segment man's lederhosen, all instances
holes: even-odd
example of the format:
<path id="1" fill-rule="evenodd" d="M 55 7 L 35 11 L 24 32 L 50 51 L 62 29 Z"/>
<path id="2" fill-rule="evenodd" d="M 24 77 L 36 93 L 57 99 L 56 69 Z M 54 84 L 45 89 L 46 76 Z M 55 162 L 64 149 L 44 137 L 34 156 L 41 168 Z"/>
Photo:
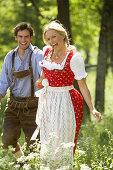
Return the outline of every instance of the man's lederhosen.
<path id="1" fill-rule="evenodd" d="M 12 145 L 14 148 L 17 144 L 17 142 L 20 137 L 21 133 L 21 128 L 22 128 L 25 135 L 25 138 L 28 145 L 30 145 L 30 139 L 37 126 L 35 122 L 37 109 L 38 103 L 38 98 L 36 97 L 34 97 L 34 90 L 33 75 L 31 63 L 31 60 L 32 52 L 29 58 L 29 68 L 30 69 L 16 72 L 14 70 L 14 65 L 15 51 L 12 56 L 12 72 L 14 81 L 14 85 L 13 86 L 10 90 L 10 96 L 8 99 L 6 107 L 4 114 L 3 132 L 2 139 L 3 146 L 4 148 L 8 148 L 9 145 Z M 29 97 L 15 97 L 12 92 L 14 87 L 16 83 L 16 78 L 23 78 L 27 76 L 30 76 L 31 78 L 31 96 Z M 39 135 L 38 138 L 39 140 Z"/>

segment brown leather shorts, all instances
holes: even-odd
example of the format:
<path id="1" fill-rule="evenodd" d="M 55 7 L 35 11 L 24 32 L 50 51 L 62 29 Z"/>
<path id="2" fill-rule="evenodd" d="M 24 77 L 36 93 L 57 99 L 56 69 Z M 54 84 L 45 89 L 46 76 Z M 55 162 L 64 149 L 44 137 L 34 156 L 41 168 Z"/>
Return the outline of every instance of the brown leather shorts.
<path id="1" fill-rule="evenodd" d="M 17 144 L 17 142 L 20 137 L 21 133 L 21 130 L 22 128 L 25 135 L 25 138 L 28 145 L 30 145 L 31 144 L 30 139 L 37 126 L 35 122 L 37 109 L 38 103 L 38 98 L 34 97 L 23 98 L 17 97 L 10 97 L 8 100 L 4 114 L 3 131 L 2 140 L 3 146 L 4 148 L 8 148 L 9 145 L 12 145 L 14 148 Z M 38 138 L 39 140 L 39 135 Z"/>

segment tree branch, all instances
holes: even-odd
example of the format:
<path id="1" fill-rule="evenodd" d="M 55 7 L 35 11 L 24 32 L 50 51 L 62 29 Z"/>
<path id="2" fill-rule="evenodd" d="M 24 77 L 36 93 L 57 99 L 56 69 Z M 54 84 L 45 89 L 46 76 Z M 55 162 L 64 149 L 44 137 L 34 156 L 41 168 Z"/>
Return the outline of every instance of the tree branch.
<path id="1" fill-rule="evenodd" d="M 53 18 L 45 17 L 43 16 L 37 6 L 35 2 L 35 0 L 30 0 L 32 4 L 39 16 L 40 16 L 45 19 L 50 20 L 55 20 L 55 18 L 51 17 Z"/>

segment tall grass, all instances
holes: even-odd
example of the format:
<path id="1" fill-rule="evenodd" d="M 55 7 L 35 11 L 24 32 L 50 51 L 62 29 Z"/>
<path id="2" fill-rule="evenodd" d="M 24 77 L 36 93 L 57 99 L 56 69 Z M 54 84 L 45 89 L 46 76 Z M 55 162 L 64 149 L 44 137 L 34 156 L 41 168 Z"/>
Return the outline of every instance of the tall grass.
<path id="1" fill-rule="evenodd" d="M 22 157 L 17 160 L 13 157 L 10 150 L 6 151 L 1 148 L 0 149 L 0 169 L 7 169 L 11 170 L 14 169 L 18 170 L 21 169 L 30 170 L 34 169 L 39 170 L 37 169 L 48 170 L 59 170 L 70 170 L 70 168 L 73 170 L 91 170 L 89 169 L 96 170 L 107 170 L 113 169 L 113 135 L 110 131 L 106 130 L 105 129 L 106 135 L 108 139 L 108 143 L 103 145 L 95 144 L 95 137 L 81 138 L 81 143 L 78 144 L 75 154 L 74 159 L 74 164 L 66 164 L 68 163 L 68 159 L 66 153 L 67 150 L 68 152 L 70 145 L 72 148 L 72 144 L 67 146 L 63 144 L 60 150 L 58 147 L 60 158 L 59 156 L 60 160 L 59 162 L 54 161 L 53 156 L 54 158 L 54 150 L 50 147 L 54 145 L 52 144 L 50 138 L 50 144 L 51 144 L 49 148 L 45 150 L 43 150 L 43 158 L 40 157 L 40 144 L 36 143 L 37 144 L 30 147 L 34 148 L 35 152 L 29 153 L 25 156 Z M 25 145 L 23 148 L 25 154 L 26 149 Z"/>
<path id="2" fill-rule="evenodd" d="M 77 170 L 82 169 L 86 170 L 87 169 L 98 170 L 113 169 L 113 127 L 112 129 L 113 123 L 113 111 L 112 107 L 113 103 L 113 78 L 112 80 L 113 75 L 111 71 L 111 69 L 109 69 L 106 79 L 105 86 L 105 111 L 102 115 L 103 120 L 99 124 L 91 115 L 91 121 L 88 121 L 82 124 L 79 135 L 77 147 L 74 158 L 74 164 L 72 168 L 73 169 Z M 0 148 L 0 169 L 18 169 L 21 164 L 21 163 L 16 161 L 13 157 L 10 151 L 2 150 L 4 149 Z M 95 69 L 88 69 L 87 72 L 88 72 L 88 76 L 86 80 L 91 93 L 92 98 L 94 103 L 95 89 L 96 72 Z M 28 159 L 26 158 L 25 164 L 19 169 L 24 169 L 24 165 L 26 165 L 26 169 L 33 169 L 33 167 L 38 166 L 39 163 L 35 156 L 39 157 L 36 155 L 34 156 L 30 155 L 32 156 Z M 6 103 L 6 97 L 2 102 L 2 110 L 1 115 L 3 115 L 3 111 Z M 21 145 L 25 144 L 24 143 L 24 135 L 22 135 L 20 139 Z M 0 132 L 1 130 L 1 125 L 3 120 L 3 116 L 1 116 L 0 119 Z M 25 151 L 26 156 L 30 157 L 29 152 Z M 52 169 L 51 167 L 48 168 Z"/>

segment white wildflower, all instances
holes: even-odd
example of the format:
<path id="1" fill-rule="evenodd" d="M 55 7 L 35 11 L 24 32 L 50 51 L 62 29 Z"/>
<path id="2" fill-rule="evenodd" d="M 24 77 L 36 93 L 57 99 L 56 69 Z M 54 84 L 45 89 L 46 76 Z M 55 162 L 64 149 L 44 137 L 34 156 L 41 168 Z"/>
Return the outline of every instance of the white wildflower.
<path id="1" fill-rule="evenodd" d="M 26 159 L 26 156 L 22 156 L 16 160 L 19 162 L 24 163 Z"/>
<path id="2" fill-rule="evenodd" d="M 25 151 L 27 146 L 27 143 L 25 141 L 24 143 L 21 147 L 22 150 Z"/>
<path id="3" fill-rule="evenodd" d="M 15 150 L 16 149 L 11 146 L 10 145 L 8 149 L 10 150 L 8 151 L 14 152 Z"/>
<path id="4" fill-rule="evenodd" d="M 91 170 L 91 168 L 90 168 L 85 164 L 80 165 L 81 169 L 79 170 Z"/>
<path id="5" fill-rule="evenodd" d="M 14 169 L 19 169 L 20 167 L 19 163 L 18 165 L 17 163 L 14 167 L 16 168 Z"/>
<path id="6" fill-rule="evenodd" d="M 24 164 L 24 166 L 22 168 L 26 170 L 27 170 L 31 169 L 31 165 L 29 164 Z"/>
<path id="7" fill-rule="evenodd" d="M 14 162 L 9 162 L 9 166 L 15 165 L 14 164 Z"/>
<path id="8" fill-rule="evenodd" d="M 51 170 L 49 169 L 51 168 L 42 166 L 41 165 L 40 170 Z"/>
<path id="9" fill-rule="evenodd" d="M 76 148 L 76 152 L 81 155 L 84 155 L 85 153 L 85 151 L 81 150 L 77 150 Z"/>
<path id="10" fill-rule="evenodd" d="M 34 159 L 35 156 L 34 153 L 30 153 L 26 158 L 26 160 L 30 160 Z"/>

